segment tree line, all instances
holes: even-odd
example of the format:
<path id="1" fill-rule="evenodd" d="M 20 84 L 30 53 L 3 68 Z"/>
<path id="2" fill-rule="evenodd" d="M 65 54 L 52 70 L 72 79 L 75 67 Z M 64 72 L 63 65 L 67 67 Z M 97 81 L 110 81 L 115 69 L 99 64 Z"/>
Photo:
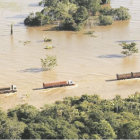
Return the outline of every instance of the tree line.
<path id="1" fill-rule="evenodd" d="M 0 111 L 0 139 L 140 139 L 140 93 L 135 93 L 137 94 L 132 95 L 127 98 L 123 99 L 119 96 L 117 96 L 113 99 L 109 100 L 105 99 L 101 99 L 98 95 L 83 95 L 80 97 L 67 97 L 62 101 L 58 101 L 50 105 L 46 105 L 42 108 L 38 109 L 33 106 L 25 104 L 17 106 L 16 108 L 8 110 L 7 113 Z"/>
<path id="2" fill-rule="evenodd" d="M 130 18 L 130 16 L 128 12 L 128 9 L 123 7 L 118 8 L 104 7 L 103 5 L 109 2 L 109 0 L 44 0 L 40 2 L 41 3 L 39 4 L 44 6 L 44 8 L 41 12 L 31 13 L 24 21 L 25 25 L 32 26 L 39 26 L 49 24 L 53 24 L 58 21 L 59 25 L 58 29 L 67 30 L 79 30 L 84 27 L 84 26 L 89 18 L 89 17 L 93 17 L 97 16 L 98 18 L 98 24 L 101 25 L 109 25 L 113 23 L 113 21 L 118 20 L 126 20 Z"/>

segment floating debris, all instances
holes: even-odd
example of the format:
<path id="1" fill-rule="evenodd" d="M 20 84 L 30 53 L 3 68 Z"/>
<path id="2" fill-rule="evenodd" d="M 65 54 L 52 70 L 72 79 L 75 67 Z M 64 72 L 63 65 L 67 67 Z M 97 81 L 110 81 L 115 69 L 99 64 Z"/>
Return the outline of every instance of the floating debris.
<path id="1" fill-rule="evenodd" d="M 30 41 L 24 41 L 24 45 L 26 45 L 32 42 Z"/>
<path id="2" fill-rule="evenodd" d="M 19 43 L 23 43 L 24 46 L 29 44 L 30 43 L 32 42 L 28 40 L 27 41 L 23 41 L 19 40 Z"/>
<path id="3" fill-rule="evenodd" d="M 44 38 L 44 42 L 52 42 L 52 39 Z"/>
<path id="4" fill-rule="evenodd" d="M 90 31 L 83 33 L 86 35 L 90 35 L 92 37 L 96 37 L 93 33 L 96 31 Z"/>
<path id="5" fill-rule="evenodd" d="M 44 49 L 50 49 L 55 48 L 51 45 L 47 45 Z"/>

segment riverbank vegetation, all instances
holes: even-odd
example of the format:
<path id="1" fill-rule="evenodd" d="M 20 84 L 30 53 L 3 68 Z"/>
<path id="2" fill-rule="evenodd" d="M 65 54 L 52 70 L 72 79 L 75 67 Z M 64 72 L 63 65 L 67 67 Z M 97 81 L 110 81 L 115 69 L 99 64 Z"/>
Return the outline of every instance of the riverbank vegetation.
<path id="1" fill-rule="evenodd" d="M 97 24 L 100 25 L 109 25 L 113 23 L 113 21 L 120 20 L 127 20 L 131 17 L 130 16 L 128 12 L 128 9 L 123 7 L 117 8 L 106 7 L 103 5 L 107 3 L 110 1 L 104 0 L 44 0 L 39 4 L 44 6 L 44 9 L 40 12 L 32 13 L 24 20 L 25 25 L 32 26 L 40 26 L 48 24 L 55 24 L 59 25 L 57 26 L 59 30 L 79 30 L 85 26 L 88 21 L 89 18 L 93 16 L 98 16 L 98 19 Z"/>
<path id="2" fill-rule="evenodd" d="M 117 96 L 111 100 L 102 99 L 97 95 L 88 96 L 90 95 L 84 95 L 80 97 L 67 97 L 62 101 L 58 101 L 54 104 L 45 106 L 39 110 L 31 105 L 23 104 L 25 105 L 20 105 L 13 109 L 9 109 L 7 113 L 0 111 L 0 139 L 117 139 L 140 139 L 140 93 L 137 93 L 127 98 L 123 99 L 119 96 Z"/>

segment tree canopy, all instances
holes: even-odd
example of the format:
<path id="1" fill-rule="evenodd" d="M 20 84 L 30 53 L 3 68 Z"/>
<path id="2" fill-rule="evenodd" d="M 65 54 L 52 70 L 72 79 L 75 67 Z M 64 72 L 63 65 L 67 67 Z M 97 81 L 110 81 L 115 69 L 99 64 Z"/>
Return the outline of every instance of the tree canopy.
<path id="1" fill-rule="evenodd" d="M 32 106 L 27 104 L 17 106 L 16 108 L 8 110 L 7 114 L 1 111 L 0 112 L 0 139 L 117 139 L 140 139 L 140 120 L 139 116 L 140 112 L 140 93 L 137 93 L 123 100 L 120 96 L 117 96 L 113 99 L 110 100 L 102 99 L 97 95 L 91 95 L 93 96 L 85 95 L 78 97 L 67 97 L 62 101 L 58 101 L 53 104 L 49 105 L 45 105 L 42 109 L 39 110 Z"/>
<path id="2" fill-rule="evenodd" d="M 136 48 L 136 44 L 137 45 L 135 42 L 129 43 L 124 42 L 119 45 L 122 47 L 123 51 L 121 53 L 127 56 L 131 55 L 135 53 L 138 53 L 138 48 Z"/>
<path id="3" fill-rule="evenodd" d="M 98 16 L 99 18 L 99 24 L 102 25 L 109 25 L 113 23 L 113 21 L 118 20 L 127 20 L 131 17 L 130 16 L 128 12 L 128 9 L 123 7 L 117 8 L 111 8 L 102 6 L 102 4 L 110 3 L 109 2 L 109 0 L 41 0 L 43 1 L 39 4 L 44 6 L 44 8 L 41 12 L 31 13 L 24 21 L 25 25 L 30 26 L 40 26 L 48 24 L 53 24 L 57 22 L 59 26 L 58 27 L 59 30 L 79 30 L 86 25 L 88 19 L 93 16 Z"/>

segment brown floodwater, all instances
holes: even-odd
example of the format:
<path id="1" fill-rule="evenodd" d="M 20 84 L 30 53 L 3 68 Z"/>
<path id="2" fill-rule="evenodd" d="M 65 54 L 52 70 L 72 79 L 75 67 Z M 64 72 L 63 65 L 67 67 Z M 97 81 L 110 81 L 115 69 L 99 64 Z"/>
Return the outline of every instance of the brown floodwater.
<path id="1" fill-rule="evenodd" d="M 136 41 L 138 49 L 140 49 L 140 0 L 111 0 L 111 7 L 117 7 L 124 6 L 130 8 L 131 19 L 130 21 L 120 22 L 115 22 L 113 25 L 104 27 L 98 26 L 87 30 L 94 30 L 94 36 L 86 35 L 84 31 L 77 32 L 55 31 L 48 30 L 48 27 L 25 27 L 23 23 L 24 18 L 31 12 L 40 11 L 42 8 L 37 5 L 40 0 L 0 0 L 0 87 L 13 85 L 14 83 L 17 87 L 19 91 L 15 94 L 0 95 L 0 107 L 6 110 L 22 103 L 28 103 L 39 108 L 45 104 L 54 102 L 54 101 L 63 99 L 64 97 L 73 96 L 79 96 L 83 94 L 97 94 L 104 98 L 112 98 L 118 94 L 125 97 L 138 91 L 140 91 L 140 80 L 138 79 L 119 81 L 108 81 L 116 78 L 116 74 L 119 73 L 135 72 L 140 71 L 140 55 L 139 53 L 133 56 L 127 57 L 123 57 L 120 52 L 121 52 L 120 42 L 125 41 L 131 42 L 132 41 Z M 68 80 L 70 79 L 75 81 L 77 85 L 73 87 L 66 87 L 42 90 L 42 83 L 54 81 Z M 45 57 L 45 55 L 56 55 L 58 65 L 54 70 L 43 72 L 41 70 L 41 66 L 40 59 Z M 52 43 L 44 43 L 42 39 L 46 36 L 52 39 Z M 47 44 L 53 45 L 55 48 L 51 50 L 46 50 L 44 49 Z M 14 32 L 13 36 L 10 35 L 10 25 L 13 24 Z M 30 41 L 27 45 L 23 42 Z"/>

